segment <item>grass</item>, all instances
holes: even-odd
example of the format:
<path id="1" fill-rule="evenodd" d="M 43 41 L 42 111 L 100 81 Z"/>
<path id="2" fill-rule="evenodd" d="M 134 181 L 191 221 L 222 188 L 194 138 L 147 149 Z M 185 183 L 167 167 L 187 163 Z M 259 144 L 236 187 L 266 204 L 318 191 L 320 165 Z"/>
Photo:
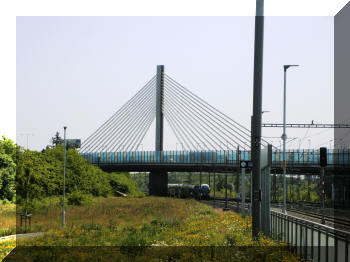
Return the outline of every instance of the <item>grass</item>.
<path id="1" fill-rule="evenodd" d="M 6 236 L 8 235 L 15 234 L 16 230 L 16 205 L 12 203 L 8 202 L 2 202 L 1 200 L 0 205 L 0 237 Z"/>
<path id="2" fill-rule="evenodd" d="M 6 201 L 6 202 L 1 201 L 0 204 L 0 237 L 11 235 L 16 233 L 16 205 L 12 203 Z M 16 240 L 14 239 L 10 239 L 12 240 L 8 240 L 0 242 L 0 261 L 9 253 L 10 253 L 13 248 L 15 248 L 16 244 Z"/>
<path id="3" fill-rule="evenodd" d="M 2 261 L 16 246 L 16 239 L 11 239 L 9 240 L 1 241 L 0 244 L 0 261 Z"/>
<path id="4" fill-rule="evenodd" d="M 43 209 L 34 214 L 36 223 L 41 223 L 43 229 L 47 229 L 48 234 L 31 239 L 22 239 L 17 241 L 19 246 L 54 246 L 58 247 L 111 246 L 155 248 L 166 247 L 219 247 L 244 248 L 234 251 L 235 261 L 255 261 L 257 257 L 266 257 L 267 261 L 300 261 L 288 251 L 280 252 L 272 252 L 268 248 L 286 247 L 284 245 L 263 237 L 257 242 L 251 239 L 251 219 L 237 214 L 221 212 L 194 200 L 153 197 L 137 198 L 97 198 L 90 206 L 68 206 L 67 211 L 67 223 L 64 229 L 60 229 L 60 210 Z M 194 249 L 188 249 L 189 254 Z M 176 256 L 183 253 L 179 251 Z"/>
<path id="5" fill-rule="evenodd" d="M 258 242 L 251 239 L 251 219 L 234 213 L 225 213 L 193 200 L 155 197 L 133 198 L 124 198 L 110 197 L 108 198 L 96 198 L 90 205 L 80 206 L 67 206 L 65 228 L 61 229 L 61 210 L 58 202 L 50 200 L 51 204 L 42 203 L 42 207 L 33 213 L 33 224 L 32 231 L 44 231 L 49 233 L 34 238 L 17 240 L 17 246 L 33 246 L 74 247 L 75 252 L 68 248 L 64 253 L 65 257 L 71 251 L 72 261 L 80 261 L 77 257 L 78 247 L 90 246 L 111 247 L 115 246 L 127 248 L 134 255 L 140 247 L 143 251 L 136 255 L 145 258 L 155 253 L 159 254 L 160 250 L 168 256 L 180 258 L 176 261 L 197 261 L 196 259 L 215 255 L 216 261 L 227 261 L 229 256 L 233 261 L 261 261 L 300 261 L 288 251 L 277 252 L 279 247 L 285 247 L 285 245 L 263 237 Z M 0 254 L 6 254 L 14 244 L 10 240 L 7 244 L 0 243 Z M 231 248 L 224 251 L 218 251 L 219 247 Z M 123 252 L 113 255 L 116 256 L 123 256 Z M 219 259 L 224 253 L 226 257 Z M 36 253 L 31 250 L 29 255 Z M 46 256 L 40 253 L 41 258 Z M 181 247 L 175 250 L 174 247 Z M 90 255 L 85 253 L 85 257 Z"/>
<path id="6" fill-rule="evenodd" d="M 184 218 L 189 216 L 189 209 L 185 207 L 190 203 L 195 206 L 197 202 L 193 200 L 186 200 L 150 197 L 144 198 L 139 198 L 99 197 L 94 199 L 91 204 L 79 206 L 66 205 L 66 227 L 94 224 L 105 226 L 121 225 L 125 223 L 129 225 L 138 225 L 162 217 L 173 217 Z M 61 217 L 62 211 L 61 204 L 56 198 L 42 206 L 33 212 L 32 221 L 32 227 L 31 232 L 61 230 Z"/>

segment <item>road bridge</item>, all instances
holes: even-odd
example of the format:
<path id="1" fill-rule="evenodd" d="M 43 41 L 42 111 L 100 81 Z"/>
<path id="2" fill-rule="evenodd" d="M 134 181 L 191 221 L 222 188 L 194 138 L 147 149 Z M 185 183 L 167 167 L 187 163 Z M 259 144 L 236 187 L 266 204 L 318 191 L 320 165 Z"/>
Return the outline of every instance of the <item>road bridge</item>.
<path id="1" fill-rule="evenodd" d="M 80 152 L 88 161 L 99 166 L 106 171 L 150 172 L 149 182 L 150 194 L 157 195 L 166 195 L 168 180 L 167 172 L 173 171 L 234 172 L 239 171 L 239 164 L 241 160 L 251 160 L 251 131 L 200 98 L 165 73 L 163 65 L 158 65 L 156 74 L 124 105 L 101 126 L 83 142 Z M 288 150 L 286 155 L 287 171 L 294 174 L 319 174 L 319 150 Z M 340 174 L 350 173 L 350 154 L 348 149 L 341 150 L 328 150 L 328 170 L 338 169 Z M 183 150 L 163 151 L 163 135 L 164 121 L 167 121 Z M 139 151 L 139 146 L 155 119 L 156 124 L 155 151 Z M 282 164 L 283 154 L 278 148 L 272 147 L 272 172 L 282 173 Z M 262 138 L 260 147 L 267 147 L 268 142 Z"/>
<path id="2" fill-rule="evenodd" d="M 217 151 L 143 151 L 121 152 L 99 152 L 89 153 L 91 152 L 82 153 L 82 156 L 90 162 L 101 167 L 104 170 L 117 172 L 121 171 L 138 172 L 152 172 L 157 170 L 168 171 L 179 171 L 189 172 L 193 171 L 214 172 L 235 171 L 239 171 L 239 162 L 242 160 L 251 161 L 251 151 L 227 150 L 219 150 Z M 319 162 L 319 150 L 287 150 L 287 169 L 294 174 L 319 174 L 320 169 Z M 344 149 L 332 149 L 327 152 L 328 165 L 327 170 L 340 169 L 347 173 L 350 169 L 350 150 Z M 282 174 L 282 152 L 277 150 L 272 152 L 272 170 Z"/>

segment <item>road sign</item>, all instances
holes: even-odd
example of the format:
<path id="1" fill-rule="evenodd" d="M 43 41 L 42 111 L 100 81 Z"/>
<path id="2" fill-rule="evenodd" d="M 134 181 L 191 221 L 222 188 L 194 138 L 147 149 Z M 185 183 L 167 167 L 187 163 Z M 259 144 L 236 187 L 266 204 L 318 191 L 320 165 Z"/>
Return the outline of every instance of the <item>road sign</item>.
<path id="1" fill-rule="evenodd" d="M 240 161 L 240 167 L 243 168 L 252 168 L 253 166 L 253 165 L 252 161 Z"/>

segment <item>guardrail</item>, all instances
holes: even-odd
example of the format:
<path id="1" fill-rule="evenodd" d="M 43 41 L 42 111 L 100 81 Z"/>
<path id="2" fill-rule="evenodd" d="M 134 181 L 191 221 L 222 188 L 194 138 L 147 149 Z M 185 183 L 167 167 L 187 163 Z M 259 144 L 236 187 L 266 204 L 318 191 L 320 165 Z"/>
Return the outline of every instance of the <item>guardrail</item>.
<path id="1" fill-rule="evenodd" d="M 283 214 L 272 210 L 270 214 L 271 237 L 276 240 L 288 243 L 293 251 L 297 253 L 303 258 L 309 259 L 310 261 L 327 262 L 349 262 L 350 256 L 349 252 L 350 240 L 350 232 L 348 232 L 303 219 L 288 215 Z"/>
<path id="2" fill-rule="evenodd" d="M 90 162 L 96 164 L 170 164 L 219 164 L 238 165 L 238 159 L 243 160 L 251 160 L 251 155 L 250 151 L 239 151 L 239 153 L 235 150 L 218 150 L 216 151 L 141 151 L 119 152 L 93 152 L 81 153 L 82 156 Z M 288 165 L 319 165 L 319 150 L 287 150 L 286 155 L 286 160 Z M 333 149 L 327 151 L 327 159 L 328 165 L 350 165 L 350 149 Z M 282 151 L 274 150 L 272 153 L 272 165 L 282 165 L 282 160 L 283 156 Z"/>

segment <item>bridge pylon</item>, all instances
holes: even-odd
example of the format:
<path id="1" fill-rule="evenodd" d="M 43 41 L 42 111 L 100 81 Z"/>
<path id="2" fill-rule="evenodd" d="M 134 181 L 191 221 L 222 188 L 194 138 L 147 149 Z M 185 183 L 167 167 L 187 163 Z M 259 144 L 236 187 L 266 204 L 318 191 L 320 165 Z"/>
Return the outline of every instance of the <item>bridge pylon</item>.
<path id="1" fill-rule="evenodd" d="M 163 139 L 164 115 L 163 117 L 164 109 L 164 65 L 157 65 L 156 86 L 156 122 L 155 151 L 163 151 Z M 167 196 L 168 179 L 168 172 L 151 172 L 149 175 L 149 194 L 159 196 Z"/>

